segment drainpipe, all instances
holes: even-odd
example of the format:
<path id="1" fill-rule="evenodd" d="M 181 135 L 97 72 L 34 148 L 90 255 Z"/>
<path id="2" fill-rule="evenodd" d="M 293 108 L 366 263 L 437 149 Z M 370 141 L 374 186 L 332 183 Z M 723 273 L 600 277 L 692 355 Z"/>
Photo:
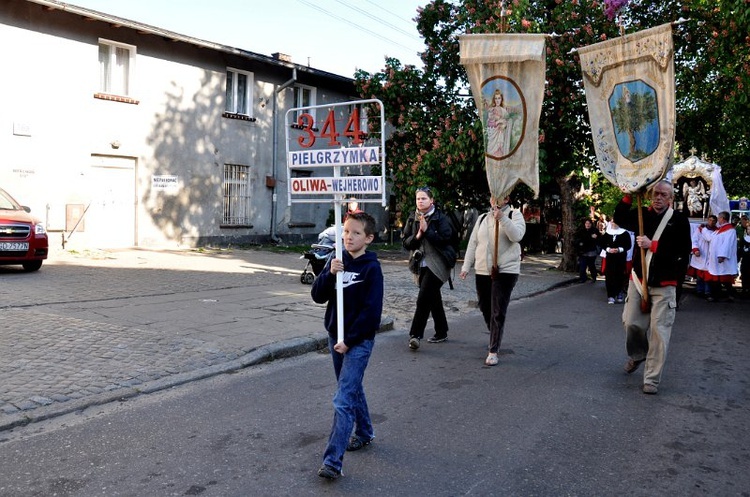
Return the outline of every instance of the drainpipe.
<path id="1" fill-rule="evenodd" d="M 277 179 L 278 167 L 277 163 L 278 159 L 278 94 L 296 82 L 297 78 L 296 68 L 293 68 L 292 77 L 280 86 L 275 88 L 273 102 L 273 136 L 272 169 L 273 178 Z M 270 235 L 273 242 L 279 243 L 281 240 L 276 233 L 277 201 L 277 187 L 278 181 L 273 185 L 272 194 L 271 229 Z"/>

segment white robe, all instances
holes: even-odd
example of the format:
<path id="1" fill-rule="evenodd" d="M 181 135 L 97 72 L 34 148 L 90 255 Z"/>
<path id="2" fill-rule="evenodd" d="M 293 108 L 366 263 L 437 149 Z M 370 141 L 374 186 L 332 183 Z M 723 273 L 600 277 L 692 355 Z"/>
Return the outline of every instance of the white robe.
<path id="1" fill-rule="evenodd" d="M 707 230 L 702 230 L 704 239 L 708 241 L 709 245 L 707 263 L 707 269 L 710 275 L 714 276 L 731 275 L 737 275 L 737 240 L 736 231 L 730 222 L 722 226 L 718 226 L 716 231 L 711 232 Z M 719 257 L 725 257 L 724 262 L 719 262 Z M 721 230 L 725 226 L 729 227 Z"/>
<path id="2" fill-rule="evenodd" d="M 692 249 L 700 251 L 698 256 L 693 251 L 690 261 L 690 266 L 698 270 L 707 270 L 707 261 L 709 245 L 708 241 L 704 237 L 702 231 L 710 231 L 704 227 L 698 227 L 692 231 Z"/>

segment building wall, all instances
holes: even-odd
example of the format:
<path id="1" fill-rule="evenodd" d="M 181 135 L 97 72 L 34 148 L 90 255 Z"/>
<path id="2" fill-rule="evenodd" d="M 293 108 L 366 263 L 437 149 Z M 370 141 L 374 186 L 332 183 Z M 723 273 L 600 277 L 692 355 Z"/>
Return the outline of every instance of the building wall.
<path id="1" fill-rule="evenodd" d="M 0 167 L 0 185 L 47 222 L 53 244 L 65 235 L 69 245 L 91 248 L 108 248 L 120 246 L 168 247 L 214 243 L 268 242 L 272 234 L 291 241 L 313 238 L 325 227 L 331 205 L 309 204 L 303 208 L 287 206 L 284 119 L 285 111 L 294 106 L 292 87 L 276 92 L 292 75 L 291 65 L 267 63 L 246 57 L 115 26 L 21 0 L 6 0 L 7 5 L 0 14 L 0 39 L 6 48 L 0 54 L 4 75 L 0 80 L 0 148 L 4 152 Z M 137 52 L 132 104 L 93 97 L 99 88 L 98 43 L 100 38 L 136 46 Z M 251 227 L 222 228 L 224 164 L 250 166 Z M 255 122 L 221 117 L 225 107 L 226 66 L 254 72 L 253 103 Z M 339 91 L 341 77 L 328 88 L 318 73 L 315 82 L 318 104 L 351 100 L 350 95 Z M 155 177 L 177 177 L 176 188 L 155 188 Z M 267 186 L 266 176 L 276 176 L 277 202 L 273 202 L 274 189 Z M 88 208 L 76 232 L 69 234 L 73 223 Z"/>

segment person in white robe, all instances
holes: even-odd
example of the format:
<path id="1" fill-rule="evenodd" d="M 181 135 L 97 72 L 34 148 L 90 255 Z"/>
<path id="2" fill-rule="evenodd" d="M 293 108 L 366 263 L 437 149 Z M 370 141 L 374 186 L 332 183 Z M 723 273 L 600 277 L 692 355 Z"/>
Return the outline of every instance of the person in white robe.
<path id="1" fill-rule="evenodd" d="M 696 295 L 710 297 L 710 288 L 706 281 L 708 251 L 709 243 L 704 237 L 702 231 L 705 230 L 712 232 L 716 230 L 717 216 L 711 214 L 707 219 L 707 223 L 699 226 L 692 231 L 692 249 L 690 263 L 687 274 L 696 279 Z"/>
<path id="2" fill-rule="evenodd" d="M 707 273 L 706 280 L 711 288 L 711 296 L 706 300 L 713 301 L 720 299 L 731 301 L 735 298 L 733 284 L 738 274 L 737 265 L 737 238 L 735 229 L 730 220 L 730 212 L 722 211 L 718 215 L 717 229 L 713 232 L 702 230 L 704 239 L 708 241 Z M 726 295 L 722 297 L 722 289 L 726 290 Z"/>

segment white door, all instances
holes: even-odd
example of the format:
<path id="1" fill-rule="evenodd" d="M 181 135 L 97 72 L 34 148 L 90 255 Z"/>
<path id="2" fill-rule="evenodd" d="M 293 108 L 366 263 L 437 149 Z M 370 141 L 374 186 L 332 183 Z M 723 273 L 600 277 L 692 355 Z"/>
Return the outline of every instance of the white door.
<path id="1" fill-rule="evenodd" d="M 90 206 L 85 216 L 85 229 L 89 243 L 98 248 L 119 248 L 137 246 L 136 229 L 136 176 L 135 159 L 115 157 L 93 157 L 95 163 L 89 171 Z"/>

